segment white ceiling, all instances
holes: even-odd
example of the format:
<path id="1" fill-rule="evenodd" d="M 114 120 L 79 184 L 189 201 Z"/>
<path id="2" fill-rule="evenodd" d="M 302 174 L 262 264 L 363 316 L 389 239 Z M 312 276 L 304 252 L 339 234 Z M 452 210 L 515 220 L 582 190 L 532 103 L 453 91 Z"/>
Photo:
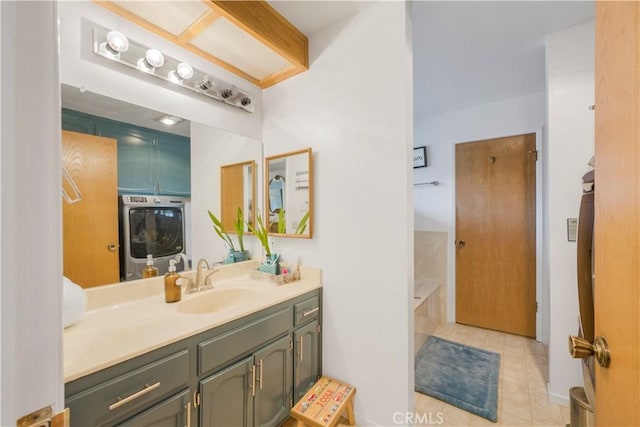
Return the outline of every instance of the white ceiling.
<path id="1" fill-rule="evenodd" d="M 414 117 L 420 117 L 441 112 L 473 106 L 545 90 L 544 40 L 545 35 L 594 19 L 594 1 L 413 1 Z M 278 0 L 268 2 L 282 15 L 309 37 L 339 22 L 349 18 L 372 3 L 367 1 Z M 188 134 L 188 122 L 181 127 L 169 128 L 153 120 L 160 112 L 149 111 L 93 94 L 80 92 L 76 89 L 63 87 L 63 106 L 118 120 L 125 120 L 143 126 L 180 134 Z"/>
<path id="2" fill-rule="evenodd" d="M 545 35 L 594 19 L 594 2 L 578 1 L 414 1 L 412 5 L 414 78 L 414 116 L 419 117 L 449 110 L 458 109 L 545 90 L 544 44 Z M 310 1 L 270 1 L 271 5 L 308 36 L 350 17 L 371 2 Z"/>

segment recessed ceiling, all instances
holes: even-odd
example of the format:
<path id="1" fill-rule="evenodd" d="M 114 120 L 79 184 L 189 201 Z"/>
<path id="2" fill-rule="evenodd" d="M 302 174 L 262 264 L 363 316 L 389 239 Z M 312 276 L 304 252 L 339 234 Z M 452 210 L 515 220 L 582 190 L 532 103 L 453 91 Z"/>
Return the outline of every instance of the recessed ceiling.
<path id="1" fill-rule="evenodd" d="M 160 1 L 137 0 L 117 1 L 97 1 L 98 4 L 124 18 L 177 44 L 185 49 L 202 57 L 260 87 L 265 88 L 308 69 L 308 42 L 306 36 L 291 24 L 265 1 L 180 0 Z"/>
<path id="2" fill-rule="evenodd" d="M 64 84 L 61 84 L 61 92 L 62 108 L 68 109 L 135 125 L 160 131 L 189 137 L 190 133 L 190 122 L 186 121 L 170 126 L 165 125 L 157 121 L 161 117 L 166 115 L 165 113 L 149 109 L 84 90 Z"/>

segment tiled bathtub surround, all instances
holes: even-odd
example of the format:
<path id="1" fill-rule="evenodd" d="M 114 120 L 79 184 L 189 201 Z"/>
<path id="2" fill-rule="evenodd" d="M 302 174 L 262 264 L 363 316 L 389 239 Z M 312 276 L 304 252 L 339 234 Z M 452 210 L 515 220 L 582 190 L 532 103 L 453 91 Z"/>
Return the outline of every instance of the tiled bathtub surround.
<path id="1" fill-rule="evenodd" d="M 424 279 L 417 288 L 414 297 L 414 356 L 424 344 L 429 336 L 433 334 L 436 329 L 441 322 L 440 309 L 440 292 L 441 286 L 436 280 L 430 279 Z"/>
<path id="2" fill-rule="evenodd" d="M 447 312 L 447 308 L 446 304 L 447 300 L 447 250 L 448 232 L 426 231 L 416 230 L 414 233 L 414 282 L 416 288 L 427 279 L 434 279 L 441 284 L 439 293 L 441 298 L 439 302 L 441 321 L 446 323 Z"/>

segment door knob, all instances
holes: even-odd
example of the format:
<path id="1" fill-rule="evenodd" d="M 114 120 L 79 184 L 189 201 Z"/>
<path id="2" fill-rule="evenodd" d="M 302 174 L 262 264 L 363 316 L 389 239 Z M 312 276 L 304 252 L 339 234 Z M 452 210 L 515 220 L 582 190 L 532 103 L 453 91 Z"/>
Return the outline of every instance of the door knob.
<path id="1" fill-rule="evenodd" d="M 464 247 L 466 243 L 464 240 L 458 240 L 457 243 L 457 248 L 459 249 Z"/>
<path id="2" fill-rule="evenodd" d="M 569 336 L 569 349 L 570 353 L 573 358 L 587 358 L 592 355 L 595 357 L 599 365 L 604 368 L 608 368 L 610 364 L 611 359 L 609 347 L 605 338 L 598 336 L 595 339 L 593 344 L 581 337 L 573 336 Z"/>
<path id="3" fill-rule="evenodd" d="M 118 245 L 112 243 L 107 245 L 107 249 L 112 252 L 115 252 L 118 247 Z"/>

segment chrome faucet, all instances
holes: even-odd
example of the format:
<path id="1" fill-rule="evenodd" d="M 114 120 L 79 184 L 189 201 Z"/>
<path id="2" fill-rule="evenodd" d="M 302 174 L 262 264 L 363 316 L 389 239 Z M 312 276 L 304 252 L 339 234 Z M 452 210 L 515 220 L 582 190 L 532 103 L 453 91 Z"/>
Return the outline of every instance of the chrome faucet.
<path id="1" fill-rule="evenodd" d="M 176 254 L 175 258 L 176 263 L 180 262 L 181 259 L 183 263 L 183 271 L 187 271 L 189 268 L 189 263 L 187 258 L 183 252 Z"/>
<path id="2" fill-rule="evenodd" d="M 196 268 L 196 275 L 195 282 L 192 288 L 188 288 L 184 291 L 187 293 L 197 292 L 202 290 L 209 289 L 213 288 L 213 286 L 209 281 L 210 276 L 219 270 L 213 269 L 212 271 L 210 265 L 205 258 L 201 258 L 197 261 Z M 209 272 L 208 274 L 204 275 L 202 271 L 203 268 Z"/>

